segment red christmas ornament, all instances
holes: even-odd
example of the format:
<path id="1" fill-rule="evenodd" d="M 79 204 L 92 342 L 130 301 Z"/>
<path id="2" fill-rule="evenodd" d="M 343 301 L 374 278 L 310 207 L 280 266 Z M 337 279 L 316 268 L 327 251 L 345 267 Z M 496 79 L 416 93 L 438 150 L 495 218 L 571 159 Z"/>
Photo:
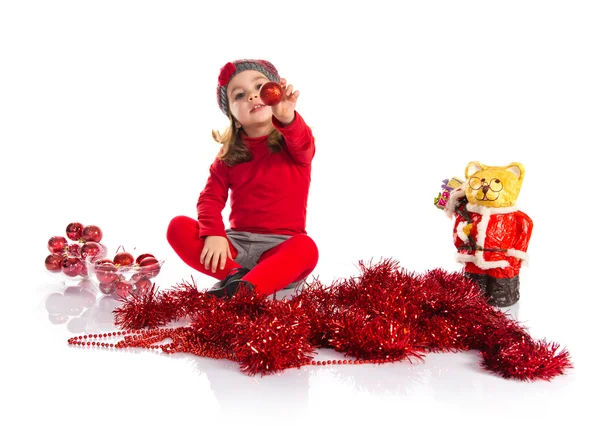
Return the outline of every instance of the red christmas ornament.
<path id="1" fill-rule="evenodd" d="M 117 267 L 109 260 L 104 259 L 96 262 L 96 277 L 101 284 L 108 284 L 116 282 L 119 277 L 117 273 Z"/>
<path id="2" fill-rule="evenodd" d="M 97 242 L 90 241 L 85 243 L 81 246 L 80 252 L 81 259 L 85 259 L 89 256 L 91 261 L 95 260 L 96 258 L 104 256 L 105 253 L 103 247 Z"/>
<path id="3" fill-rule="evenodd" d="M 157 259 L 153 257 L 147 257 L 142 259 L 138 266 L 143 267 L 143 274 L 148 277 L 153 277 L 157 276 L 161 268 L 159 263 Z"/>
<path id="4" fill-rule="evenodd" d="M 136 259 L 135 263 L 139 265 L 142 260 L 146 258 L 150 257 L 154 258 L 155 256 L 149 253 L 145 253 L 140 255 L 136 258 Z"/>
<path id="5" fill-rule="evenodd" d="M 69 224 L 66 228 L 66 234 L 69 239 L 75 241 L 77 241 L 82 238 L 83 231 L 84 227 L 81 223 L 75 222 Z"/>
<path id="6" fill-rule="evenodd" d="M 135 294 L 139 296 L 146 295 L 152 286 L 152 283 L 149 278 L 145 277 L 143 277 L 135 281 Z"/>
<path id="7" fill-rule="evenodd" d="M 62 255 L 57 253 L 53 253 L 53 254 L 48 255 L 45 260 L 45 266 L 48 271 L 53 272 L 61 272 L 62 266 L 63 257 Z"/>
<path id="8" fill-rule="evenodd" d="M 70 277 L 75 277 L 83 271 L 84 265 L 80 259 L 72 257 L 68 257 L 63 259 L 61 266 L 61 269 L 64 274 Z"/>
<path id="9" fill-rule="evenodd" d="M 271 81 L 263 84 L 260 90 L 260 97 L 263 103 L 269 106 L 273 106 L 282 101 L 283 95 L 282 87 L 277 83 Z"/>
<path id="10" fill-rule="evenodd" d="M 132 294 L 133 290 L 133 285 L 130 283 L 126 281 L 118 281 L 115 285 L 115 295 L 119 298 L 125 299 Z"/>
<path id="11" fill-rule="evenodd" d="M 68 255 L 75 257 L 80 257 L 81 255 L 81 245 L 77 243 L 72 243 L 74 244 L 69 244 L 66 248 Z"/>
<path id="12" fill-rule="evenodd" d="M 120 252 L 115 255 L 113 261 L 114 265 L 127 266 L 132 265 L 134 262 L 134 256 L 127 252 Z"/>
<path id="13" fill-rule="evenodd" d="M 100 242 L 102 238 L 103 235 L 101 230 L 98 226 L 92 225 L 90 225 L 83 228 L 81 237 L 84 241 L 89 242 Z"/>
<path id="14" fill-rule="evenodd" d="M 48 244 L 48 248 L 51 253 L 59 253 L 63 252 L 63 251 L 67 245 L 67 239 L 61 236 L 54 236 L 49 239 Z"/>

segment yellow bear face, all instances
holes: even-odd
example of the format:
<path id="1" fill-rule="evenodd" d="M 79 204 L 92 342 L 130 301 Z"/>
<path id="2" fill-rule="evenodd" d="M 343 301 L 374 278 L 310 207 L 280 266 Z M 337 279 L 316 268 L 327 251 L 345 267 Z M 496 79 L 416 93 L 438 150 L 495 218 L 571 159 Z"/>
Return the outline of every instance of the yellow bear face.
<path id="1" fill-rule="evenodd" d="M 470 162 L 467 166 L 465 172 L 466 181 L 463 187 L 465 188 L 465 194 L 469 203 L 489 207 L 507 207 L 515 205 L 517 199 L 520 191 L 525 170 L 522 164 L 518 163 L 512 163 L 504 167 L 487 166 L 477 162 Z"/>

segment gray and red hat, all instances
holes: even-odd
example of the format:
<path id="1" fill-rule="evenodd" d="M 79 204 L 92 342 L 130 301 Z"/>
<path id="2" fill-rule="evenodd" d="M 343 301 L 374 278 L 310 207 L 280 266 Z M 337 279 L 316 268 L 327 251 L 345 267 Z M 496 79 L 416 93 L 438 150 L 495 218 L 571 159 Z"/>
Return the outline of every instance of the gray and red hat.
<path id="1" fill-rule="evenodd" d="M 270 80 L 278 83 L 281 81 L 277 70 L 272 63 L 265 60 L 253 59 L 242 59 L 226 63 L 221 69 L 218 77 L 217 96 L 217 101 L 220 108 L 226 116 L 228 112 L 227 86 L 233 77 L 241 72 L 249 70 L 254 70 L 262 73 Z"/>

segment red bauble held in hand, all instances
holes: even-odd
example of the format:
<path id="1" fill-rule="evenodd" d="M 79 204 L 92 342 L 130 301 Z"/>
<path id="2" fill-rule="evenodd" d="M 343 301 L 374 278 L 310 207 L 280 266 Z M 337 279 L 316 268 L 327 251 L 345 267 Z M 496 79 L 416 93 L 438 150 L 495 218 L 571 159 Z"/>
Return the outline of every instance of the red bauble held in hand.
<path id="1" fill-rule="evenodd" d="M 281 101 L 283 97 L 283 93 L 282 88 L 278 83 L 271 81 L 263 84 L 260 90 L 260 97 L 262 101 L 265 105 L 272 106 L 276 105 Z"/>

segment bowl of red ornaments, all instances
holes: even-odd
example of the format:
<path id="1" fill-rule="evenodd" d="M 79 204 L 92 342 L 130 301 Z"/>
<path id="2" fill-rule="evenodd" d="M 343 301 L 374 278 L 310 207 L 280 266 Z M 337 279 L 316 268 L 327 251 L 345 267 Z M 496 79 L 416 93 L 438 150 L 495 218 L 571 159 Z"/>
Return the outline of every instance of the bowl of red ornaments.
<path id="1" fill-rule="evenodd" d="M 164 263 L 164 259 L 157 258 L 152 253 L 146 252 L 139 254 L 134 252 L 122 251 L 116 253 L 113 258 L 105 257 L 86 257 L 86 268 L 88 273 L 88 277 L 94 282 L 101 293 L 112 296 L 118 299 L 126 299 L 132 296 L 142 296 L 150 292 L 154 284 L 155 277 L 159 274 Z"/>

